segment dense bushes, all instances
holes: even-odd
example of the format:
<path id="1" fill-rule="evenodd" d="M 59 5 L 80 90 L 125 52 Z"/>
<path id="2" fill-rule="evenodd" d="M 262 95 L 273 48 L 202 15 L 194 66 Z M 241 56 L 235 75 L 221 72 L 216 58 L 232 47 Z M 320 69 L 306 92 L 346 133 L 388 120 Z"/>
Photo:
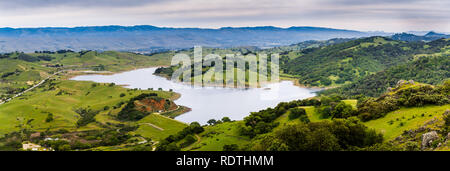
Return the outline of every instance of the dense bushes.
<path id="1" fill-rule="evenodd" d="M 111 146 L 121 144 L 128 140 L 130 137 L 131 139 L 131 135 L 126 132 L 121 131 L 117 132 L 116 130 L 109 130 L 102 132 L 102 134 L 96 136 L 99 136 L 101 140 L 98 144 L 98 145 L 103 146 Z"/>
<path id="2" fill-rule="evenodd" d="M 131 135 L 127 133 L 138 128 L 136 127 L 123 127 L 120 129 L 108 129 L 104 130 L 88 131 L 81 133 L 77 134 L 76 137 L 71 137 L 67 134 L 65 138 L 60 139 L 46 140 L 42 138 L 47 136 L 42 134 L 52 134 L 50 133 L 41 133 L 42 137 L 39 143 L 44 147 L 49 147 L 56 151 L 62 151 L 79 150 L 102 146 L 112 146 L 122 144 L 131 138 Z M 63 134 L 68 133 L 64 131 L 62 132 L 54 132 L 52 133 Z"/>
<path id="3" fill-rule="evenodd" d="M 16 57 L 20 60 L 21 60 L 29 62 L 35 62 L 39 61 L 39 58 L 23 53 L 21 53 Z"/>
<path id="4" fill-rule="evenodd" d="M 232 122 L 232 120 L 228 117 L 224 117 L 220 120 L 211 119 L 206 122 L 210 125 L 215 125 L 227 122 Z"/>
<path id="5" fill-rule="evenodd" d="M 184 139 L 184 143 L 183 141 L 180 145 L 180 148 L 183 148 L 188 146 L 193 143 L 197 141 L 195 137 L 194 139 L 194 136 L 190 135 L 187 135 Z"/>
<path id="6" fill-rule="evenodd" d="M 180 148 L 186 147 L 191 144 L 195 142 L 195 138 L 191 135 L 198 134 L 204 131 L 204 128 L 197 122 L 192 122 L 189 126 L 185 128 L 181 131 L 174 135 L 171 135 L 166 138 L 159 143 L 156 149 L 156 151 L 178 151 L 182 149 Z M 181 141 L 183 140 L 185 141 L 180 144 L 180 146 L 177 145 L 177 142 Z"/>
<path id="7" fill-rule="evenodd" d="M 279 103 L 274 109 L 270 108 L 257 112 L 253 112 L 248 116 L 244 118 L 244 122 L 245 124 L 244 126 L 240 128 L 241 132 L 242 135 L 246 135 L 252 137 L 253 137 L 258 134 L 261 134 L 269 132 L 275 127 L 278 126 L 278 123 L 273 123 L 274 120 L 283 114 L 286 113 L 287 109 L 289 108 L 288 103 Z"/>
<path id="8" fill-rule="evenodd" d="M 404 87 L 397 87 L 398 90 L 384 95 L 378 98 L 367 98 L 359 102 L 358 107 L 358 116 L 362 121 L 366 121 L 383 117 L 389 112 L 396 110 L 403 106 L 408 107 L 418 107 L 426 105 L 442 105 L 450 103 L 449 96 L 450 98 L 449 89 L 449 81 L 448 81 L 442 85 L 434 87 L 430 85 L 415 84 Z"/>
<path id="9" fill-rule="evenodd" d="M 388 87 L 394 87 L 399 80 L 403 79 L 410 80 L 414 80 L 423 83 L 431 84 L 435 85 L 440 84 L 446 79 L 450 78 L 450 60 L 449 56 L 441 55 L 443 56 L 431 57 L 423 57 L 411 62 L 390 68 L 371 75 L 363 78 L 352 83 L 338 88 L 330 89 L 318 93 L 326 95 L 336 93 L 344 95 L 348 97 L 354 96 L 362 94 L 366 96 L 375 97 L 379 96 L 384 93 L 385 93 Z"/>
<path id="10" fill-rule="evenodd" d="M 327 118 L 347 118 L 356 115 L 356 110 L 354 110 L 352 106 L 341 101 L 342 102 L 335 103 L 337 102 L 332 103 L 329 105 L 318 106 L 316 109 L 316 112 L 319 113 L 322 119 Z"/>
<path id="11" fill-rule="evenodd" d="M 404 106 L 412 107 L 415 106 L 423 106 L 428 104 L 432 104 L 441 105 L 449 103 L 449 96 L 448 91 L 447 91 L 445 86 L 440 86 L 442 87 L 435 88 L 430 85 L 419 85 L 421 86 L 416 86 L 409 88 L 401 89 L 397 91 L 395 95 L 398 100 L 398 103 Z"/>
<path id="12" fill-rule="evenodd" d="M 289 102 L 282 102 L 278 104 L 275 108 L 270 108 L 257 112 L 253 112 L 248 116 L 244 118 L 245 125 L 240 128 L 241 132 L 241 135 L 245 135 L 251 137 L 253 137 L 259 134 L 263 134 L 271 131 L 275 127 L 279 124 L 273 121 L 279 117 L 284 114 L 289 110 L 300 113 L 299 114 L 295 113 L 290 117 L 296 118 L 297 116 L 303 122 L 308 123 L 309 120 L 306 114 L 302 114 L 304 109 L 298 108 L 300 106 L 316 106 L 317 109 L 321 106 L 330 105 L 338 102 L 342 100 L 342 97 L 335 95 L 331 96 L 324 96 L 319 99 L 314 98 L 310 99 L 296 100 Z M 345 115 L 346 117 L 351 115 Z"/>
<path id="13" fill-rule="evenodd" d="M 291 120 L 296 119 L 302 116 L 306 115 L 306 113 L 305 109 L 301 108 L 291 108 L 293 109 L 289 109 L 290 114 L 289 115 L 288 117 L 290 121 Z"/>
<path id="14" fill-rule="evenodd" d="M 45 122 L 50 122 L 54 120 L 53 115 L 52 113 L 48 113 L 47 118 L 46 116 Z"/>
<path id="15" fill-rule="evenodd" d="M 450 110 L 447 109 L 445 113 L 444 114 L 444 118 L 443 116 L 445 126 L 450 126 Z"/>
<path id="16" fill-rule="evenodd" d="M 2 79 L 13 75 L 16 74 L 17 75 L 23 72 L 23 71 L 16 69 L 15 71 L 11 72 L 7 72 L 2 74 L 1 77 Z"/>
<path id="17" fill-rule="evenodd" d="M 449 45 L 450 41 L 441 40 L 437 40 L 428 43 L 422 42 L 406 42 L 394 41 L 388 38 L 380 37 L 369 37 L 332 45 L 321 48 L 311 48 L 301 51 L 301 56 L 283 62 L 281 68 L 284 73 L 294 75 L 299 78 L 299 84 L 315 86 L 328 86 L 333 83 L 341 84 L 347 81 L 353 82 L 365 77 L 368 81 L 372 78 L 366 76 L 370 73 L 379 72 L 391 67 L 411 61 L 416 54 L 429 54 L 441 52 L 441 49 Z M 401 73 L 421 73 L 416 75 L 412 74 L 387 75 L 386 79 L 390 81 L 398 76 L 407 76 L 427 79 L 435 81 L 444 78 L 446 72 L 448 77 L 448 62 L 440 63 L 433 62 L 428 64 L 434 64 L 439 67 L 420 65 L 426 67 L 425 71 L 419 66 L 412 69 L 406 64 L 402 69 Z M 353 89 L 349 87 L 345 91 L 360 92 L 380 92 L 376 89 Z M 387 88 L 385 83 L 377 82 L 372 82 L 369 84 L 377 84 L 376 88 L 383 87 L 383 92 Z M 354 95 L 365 93 L 352 93 Z M 376 96 L 376 94 L 370 94 L 370 96 Z M 407 79 L 416 79 L 404 77 Z M 332 80 L 332 77 L 337 78 Z M 365 84 L 365 82 L 360 83 Z"/>
<path id="18" fill-rule="evenodd" d="M 49 147 L 56 151 L 70 151 L 72 148 L 70 144 L 69 145 L 69 141 L 63 140 L 56 140 L 52 141 L 45 141 L 41 144 L 45 147 Z"/>
<path id="19" fill-rule="evenodd" d="M 347 118 L 352 116 L 355 115 L 356 112 L 351 105 L 345 103 L 345 102 L 342 101 L 337 104 L 337 105 L 332 108 L 331 113 L 332 118 Z"/>
<path id="20" fill-rule="evenodd" d="M 239 146 L 236 144 L 228 144 L 223 146 L 223 151 L 239 151 Z"/>
<path id="21" fill-rule="evenodd" d="M 159 74 L 164 75 L 171 77 L 174 71 L 172 67 L 166 67 L 168 68 L 160 67 L 155 70 L 155 74 Z"/>
<path id="22" fill-rule="evenodd" d="M 22 134 L 18 132 L 11 132 L 0 137 L 0 151 L 16 151 L 22 148 L 22 142 L 23 138 L 24 138 Z"/>
<path id="23" fill-rule="evenodd" d="M 336 95 L 332 95 L 328 96 L 320 96 L 320 105 L 316 105 L 315 107 L 315 111 L 319 114 L 322 119 L 329 118 L 347 118 L 356 115 L 356 112 L 351 105 L 347 104 L 346 103 L 342 101 L 343 97 Z"/>
<path id="24" fill-rule="evenodd" d="M 95 117 L 99 112 L 100 111 L 95 111 L 91 109 L 77 108 L 79 109 L 75 109 L 75 112 L 80 115 L 81 118 L 76 122 L 76 126 L 79 127 L 84 126 L 92 122 L 96 122 Z"/>
<path id="25" fill-rule="evenodd" d="M 367 147 L 382 142 L 383 138 L 382 134 L 377 133 L 373 130 L 369 129 L 361 123 L 358 119 L 352 117 L 348 119 L 336 119 L 329 121 L 316 122 L 307 124 L 303 123 L 293 124 L 283 126 L 282 128 L 270 134 L 265 134 L 256 138 L 249 150 L 268 151 L 327 151 L 346 150 L 355 147 Z"/>
<path id="26" fill-rule="evenodd" d="M 297 119 L 297 118 L 301 121 L 305 123 L 309 123 L 310 121 L 305 110 L 306 109 L 300 108 L 293 108 L 289 109 L 290 114 L 288 115 L 289 120 Z"/>
<path id="27" fill-rule="evenodd" d="M 50 61 L 56 58 L 46 55 L 40 55 L 42 56 L 38 56 L 36 57 L 40 60 L 46 61 Z"/>

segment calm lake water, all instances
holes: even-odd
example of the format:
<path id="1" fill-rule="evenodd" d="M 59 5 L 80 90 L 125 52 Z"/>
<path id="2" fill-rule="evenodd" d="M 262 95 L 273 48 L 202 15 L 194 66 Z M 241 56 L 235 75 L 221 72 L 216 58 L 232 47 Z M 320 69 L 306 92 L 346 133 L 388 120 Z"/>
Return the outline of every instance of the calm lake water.
<path id="1" fill-rule="evenodd" d="M 205 124 L 210 119 L 220 119 L 226 116 L 234 120 L 241 120 L 252 112 L 258 111 L 270 107 L 274 107 L 280 102 L 285 102 L 293 100 L 309 98 L 315 96 L 316 89 L 302 88 L 294 85 L 292 81 L 282 81 L 278 83 L 270 84 L 262 88 L 239 89 L 233 88 L 209 87 L 193 87 L 171 81 L 165 78 L 153 75 L 156 68 L 146 68 L 110 75 L 85 75 L 72 78 L 72 80 L 85 81 L 92 81 L 102 83 L 114 83 L 120 85 L 128 85 L 127 88 L 139 88 L 143 89 L 152 88 L 156 90 L 161 87 L 165 90 L 173 89 L 173 91 L 180 93 L 181 97 L 175 101 L 176 104 L 186 106 L 193 110 L 175 118 L 175 119 L 188 123 L 195 121 Z"/>

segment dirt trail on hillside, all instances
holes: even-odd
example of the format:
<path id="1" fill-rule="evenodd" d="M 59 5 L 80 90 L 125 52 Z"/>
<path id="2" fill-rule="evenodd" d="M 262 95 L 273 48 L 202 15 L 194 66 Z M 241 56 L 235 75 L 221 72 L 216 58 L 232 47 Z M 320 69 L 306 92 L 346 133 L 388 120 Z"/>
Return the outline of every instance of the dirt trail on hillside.
<path id="1" fill-rule="evenodd" d="M 164 129 L 153 124 L 149 123 L 141 123 L 149 126 L 150 126 L 161 131 L 164 131 Z"/>

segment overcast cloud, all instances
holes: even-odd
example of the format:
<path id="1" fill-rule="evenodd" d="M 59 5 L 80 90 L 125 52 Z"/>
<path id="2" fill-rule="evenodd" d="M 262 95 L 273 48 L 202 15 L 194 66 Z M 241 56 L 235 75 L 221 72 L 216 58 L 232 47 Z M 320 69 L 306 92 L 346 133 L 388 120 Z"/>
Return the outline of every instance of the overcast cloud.
<path id="1" fill-rule="evenodd" d="M 269 25 L 282 27 L 299 26 L 316 26 L 371 31 L 382 31 L 397 32 L 415 30 L 432 30 L 442 32 L 450 32 L 450 1 L 434 0 L 398 0 L 394 1 L 382 0 L 276 0 L 272 1 L 266 0 L 75 0 L 0 0 L 0 27 L 32 27 L 65 26 L 119 25 L 150 25 L 172 27 L 193 27 L 214 28 L 230 26 L 261 26 Z"/>

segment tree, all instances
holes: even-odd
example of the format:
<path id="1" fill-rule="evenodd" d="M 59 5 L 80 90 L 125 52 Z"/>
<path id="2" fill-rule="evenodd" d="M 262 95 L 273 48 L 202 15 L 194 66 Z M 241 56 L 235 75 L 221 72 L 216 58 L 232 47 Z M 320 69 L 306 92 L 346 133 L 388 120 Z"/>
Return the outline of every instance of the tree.
<path id="1" fill-rule="evenodd" d="M 322 119 L 329 118 L 331 115 L 331 106 L 319 106 L 315 109 L 316 111 L 316 112 L 320 114 L 320 118 Z"/>
<path id="2" fill-rule="evenodd" d="M 218 122 L 214 119 L 211 119 L 206 122 L 210 125 L 214 125 Z"/>
<path id="3" fill-rule="evenodd" d="M 236 144 L 227 144 L 229 145 L 224 145 L 223 147 L 223 151 L 238 151 L 239 150 L 239 146 Z"/>
<path id="4" fill-rule="evenodd" d="M 288 117 L 290 121 L 291 120 L 301 117 L 299 116 L 303 116 L 307 114 L 306 113 L 305 109 L 301 108 L 293 108 L 289 109 L 290 113 Z"/>
<path id="5" fill-rule="evenodd" d="M 104 106 L 104 109 L 105 111 L 110 109 L 110 107 L 108 106 Z"/>
<path id="6" fill-rule="evenodd" d="M 222 122 L 231 122 L 231 119 L 228 117 L 223 117 L 222 120 Z"/>
<path id="7" fill-rule="evenodd" d="M 332 84 L 332 81 L 328 78 L 322 78 L 320 81 L 322 85 L 327 86 L 328 86 Z"/>
<path id="8" fill-rule="evenodd" d="M 287 124 L 280 127 L 280 128 L 273 132 L 256 137 L 253 141 L 250 147 L 250 150 L 254 150 L 263 151 L 267 150 L 282 151 L 286 150 L 291 151 L 327 151 L 348 150 L 356 147 L 363 148 L 371 146 L 383 142 L 383 135 L 372 129 L 369 129 L 355 117 L 351 117 L 347 119 L 334 119 L 331 121 L 326 121 L 306 123 Z"/>
<path id="9" fill-rule="evenodd" d="M 184 148 L 185 147 L 186 147 L 195 142 L 196 142 L 196 138 L 193 138 L 195 137 L 191 135 L 187 135 L 184 139 L 184 142 L 181 144 L 179 145 Z"/>
<path id="10" fill-rule="evenodd" d="M 321 128 L 314 130 L 311 134 L 311 139 L 310 146 L 309 150 L 316 151 L 335 151 L 340 150 L 340 145 L 339 147 L 338 139 L 326 128 L 321 127 Z"/>
<path id="11" fill-rule="evenodd" d="M 194 134 L 200 133 L 204 131 L 204 128 L 197 122 L 192 122 L 189 126 L 188 128 L 190 129 L 192 133 L 196 133 Z"/>
<path id="12" fill-rule="evenodd" d="M 303 115 L 299 117 L 299 120 L 304 123 L 310 123 L 310 121 L 307 115 Z"/>
<path id="13" fill-rule="evenodd" d="M 46 122 L 50 122 L 54 120 L 53 118 L 53 114 L 52 113 L 48 113 L 47 117 L 45 121 Z"/>
<path id="14" fill-rule="evenodd" d="M 181 149 L 181 148 L 177 146 L 175 142 L 173 143 L 171 143 L 166 146 L 165 151 L 180 151 Z"/>
<path id="15" fill-rule="evenodd" d="M 59 151 L 70 151 L 71 150 L 71 146 L 69 144 L 65 144 L 61 146 L 60 146 L 58 150 Z"/>
<path id="16" fill-rule="evenodd" d="M 355 111 L 351 105 L 344 103 L 346 102 L 341 101 L 333 108 L 331 112 L 332 118 L 346 118 L 351 116 L 355 114 L 356 111 Z"/>
<path id="17" fill-rule="evenodd" d="M 283 144 L 287 145 L 289 151 L 306 151 L 310 149 L 311 134 L 311 130 L 304 124 L 296 124 L 294 125 L 287 125 L 285 126 L 281 129 L 275 132 L 275 138 L 280 140 Z"/>

